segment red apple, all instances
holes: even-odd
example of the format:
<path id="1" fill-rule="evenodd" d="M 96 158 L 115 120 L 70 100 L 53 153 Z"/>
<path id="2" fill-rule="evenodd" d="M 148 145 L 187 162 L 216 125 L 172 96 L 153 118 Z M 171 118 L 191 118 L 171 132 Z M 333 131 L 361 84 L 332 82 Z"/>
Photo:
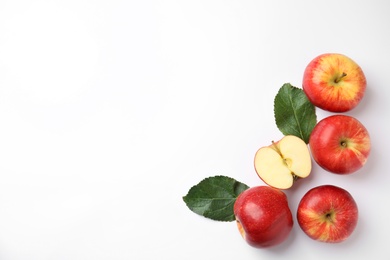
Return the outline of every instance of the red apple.
<path id="1" fill-rule="evenodd" d="M 317 56 L 307 66 L 304 72 L 303 81 L 303 89 L 309 100 L 316 106 L 322 109 L 333 112 L 345 112 L 354 108 L 359 104 L 363 97 L 366 89 L 366 78 L 360 66 L 350 58 L 344 55 L 335 53 L 328 53 Z"/>
<path id="2" fill-rule="evenodd" d="M 353 117 L 345 115 L 333 115 L 323 119 L 316 124 L 310 136 L 309 145 L 313 159 L 323 168 L 330 172 L 340 174 L 347 174 L 352 173 L 360 169 L 366 162 L 370 153 L 371 146 L 369 133 L 362 123 Z"/>
<path id="3" fill-rule="evenodd" d="M 287 196 L 281 190 L 267 186 L 257 186 L 248 189 L 241 193 L 237 198 L 234 205 L 234 212 L 239 231 L 248 244 L 257 248 L 263 248 L 277 245 L 283 242 L 288 237 L 293 225 L 292 215 L 288 205 Z"/>
<path id="4" fill-rule="evenodd" d="M 322 242 L 335 243 L 341 242 L 345 240 L 353 233 L 358 221 L 358 208 L 355 201 L 349 192 L 342 188 L 331 185 L 324 185 L 313 188 L 306 193 L 301 200 L 298 206 L 297 216 L 297 220 L 302 230 L 311 238 Z"/>

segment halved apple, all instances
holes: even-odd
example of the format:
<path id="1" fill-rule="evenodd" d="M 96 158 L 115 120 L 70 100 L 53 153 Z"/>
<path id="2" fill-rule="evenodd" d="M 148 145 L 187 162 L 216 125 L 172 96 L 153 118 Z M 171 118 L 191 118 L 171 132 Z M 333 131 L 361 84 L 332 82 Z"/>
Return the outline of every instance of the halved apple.
<path id="1" fill-rule="evenodd" d="M 287 189 L 291 187 L 296 179 L 301 178 L 306 178 L 310 174 L 312 166 L 310 153 L 307 144 L 300 138 L 293 135 L 288 135 L 283 137 L 280 141 L 274 142 L 269 146 L 262 147 L 256 152 L 254 162 L 255 169 L 259 177 L 268 185 L 280 189 Z"/>

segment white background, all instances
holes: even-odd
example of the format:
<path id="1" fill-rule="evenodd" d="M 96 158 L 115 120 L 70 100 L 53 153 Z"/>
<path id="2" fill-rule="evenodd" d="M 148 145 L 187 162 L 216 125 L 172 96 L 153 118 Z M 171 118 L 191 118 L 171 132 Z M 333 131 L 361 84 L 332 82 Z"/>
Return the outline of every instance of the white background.
<path id="1" fill-rule="evenodd" d="M 234 1 L 224 0 L 172 1 L 79 0 L 57 1 L 12 1 L 0 0 L 0 260 L 91 259 L 295 259 L 302 257 L 321 259 L 382 259 L 390 257 L 390 248 L 388 244 L 390 180 L 388 166 L 390 150 L 389 132 L 390 40 L 390 3 L 384 0 L 356 1 Z M 258 148 L 282 137 L 273 120 L 273 97 L 286 81 L 300 88 L 305 67 L 313 57 L 326 52 L 343 53 L 356 61 L 365 72 L 368 83 L 366 95 L 357 108 L 347 113 L 359 119 L 371 133 L 372 152 L 364 168 L 352 175 L 340 176 L 326 172 L 315 165 L 311 175 L 286 192 L 295 222 L 291 235 L 281 246 L 263 250 L 251 248 L 241 238 L 234 222 L 214 222 L 190 212 L 182 200 L 188 189 L 206 177 L 220 174 L 232 177 L 250 186 L 263 185 L 253 169 L 253 157 Z M 333 184 L 347 189 L 359 204 L 360 216 L 357 228 L 348 240 L 340 244 L 325 244 L 310 239 L 300 230 L 295 217 L 298 201 L 311 188 L 323 184 Z M 331 114 L 317 109 L 318 120 Z"/>

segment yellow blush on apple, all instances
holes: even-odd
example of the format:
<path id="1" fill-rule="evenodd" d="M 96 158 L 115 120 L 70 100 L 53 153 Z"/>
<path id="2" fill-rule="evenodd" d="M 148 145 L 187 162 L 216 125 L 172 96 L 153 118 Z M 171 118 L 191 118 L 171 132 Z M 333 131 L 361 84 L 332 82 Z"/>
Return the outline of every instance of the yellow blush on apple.
<path id="1" fill-rule="evenodd" d="M 344 55 L 336 53 L 325 53 L 314 58 L 306 67 L 304 73 L 302 87 L 309 100 L 316 106 L 324 110 L 332 112 L 346 112 L 356 107 L 362 99 L 365 93 L 367 83 L 366 82 L 366 78 L 360 66 L 350 58 Z"/>

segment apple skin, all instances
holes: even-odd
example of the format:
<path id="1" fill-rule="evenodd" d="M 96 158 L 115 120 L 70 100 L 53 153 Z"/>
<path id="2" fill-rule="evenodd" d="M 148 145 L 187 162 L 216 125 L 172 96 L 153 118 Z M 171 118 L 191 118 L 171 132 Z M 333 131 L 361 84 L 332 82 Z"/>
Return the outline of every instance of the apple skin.
<path id="1" fill-rule="evenodd" d="M 311 189 L 303 196 L 298 206 L 297 215 L 297 220 L 299 225 L 306 235 L 315 240 L 330 243 L 338 243 L 347 239 L 354 231 L 358 221 L 358 207 L 354 199 L 348 191 L 339 187 L 331 185 L 322 185 Z"/>
<path id="2" fill-rule="evenodd" d="M 360 66 L 355 61 L 344 55 L 336 53 L 326 53 L 318 56 L 309 63 L 305 69 L 303 79 L 303 90 L 311 102 L 316 106 L 324 110 L 332 112 L 346 112 L 356 107 L 362 99 L 365 93 L 367 83 L 366 82 L 366 78 Z"/>
<path id="3" fill-rule="evenodd" d="M 237 198 L 234 205 L 234 212 L 236 219 L 238 228 L 245 241 L 250 245 L 256 248 L 265 248 L 277 245 L 283 242 L 288 236 L 293 226 L 293 218 L 288 204 L 287 197 L 281 190 L 267 186 L 257 186 L 248 189 L 241 193 Z"/>
<path id="4" fill-rule="evenodd" d="M 364 166 L 369 156 L 371 149 L 371 145 L 369 133 L 363 124 L 355 118 L 347 115 L 333 115 L 325 118 L 318 122 L 312 131 L 309 141 L 309 145 L 313 159 L 324 169 L 330 172 L 338 174 L 349 174 L 355 172 Z"/>

